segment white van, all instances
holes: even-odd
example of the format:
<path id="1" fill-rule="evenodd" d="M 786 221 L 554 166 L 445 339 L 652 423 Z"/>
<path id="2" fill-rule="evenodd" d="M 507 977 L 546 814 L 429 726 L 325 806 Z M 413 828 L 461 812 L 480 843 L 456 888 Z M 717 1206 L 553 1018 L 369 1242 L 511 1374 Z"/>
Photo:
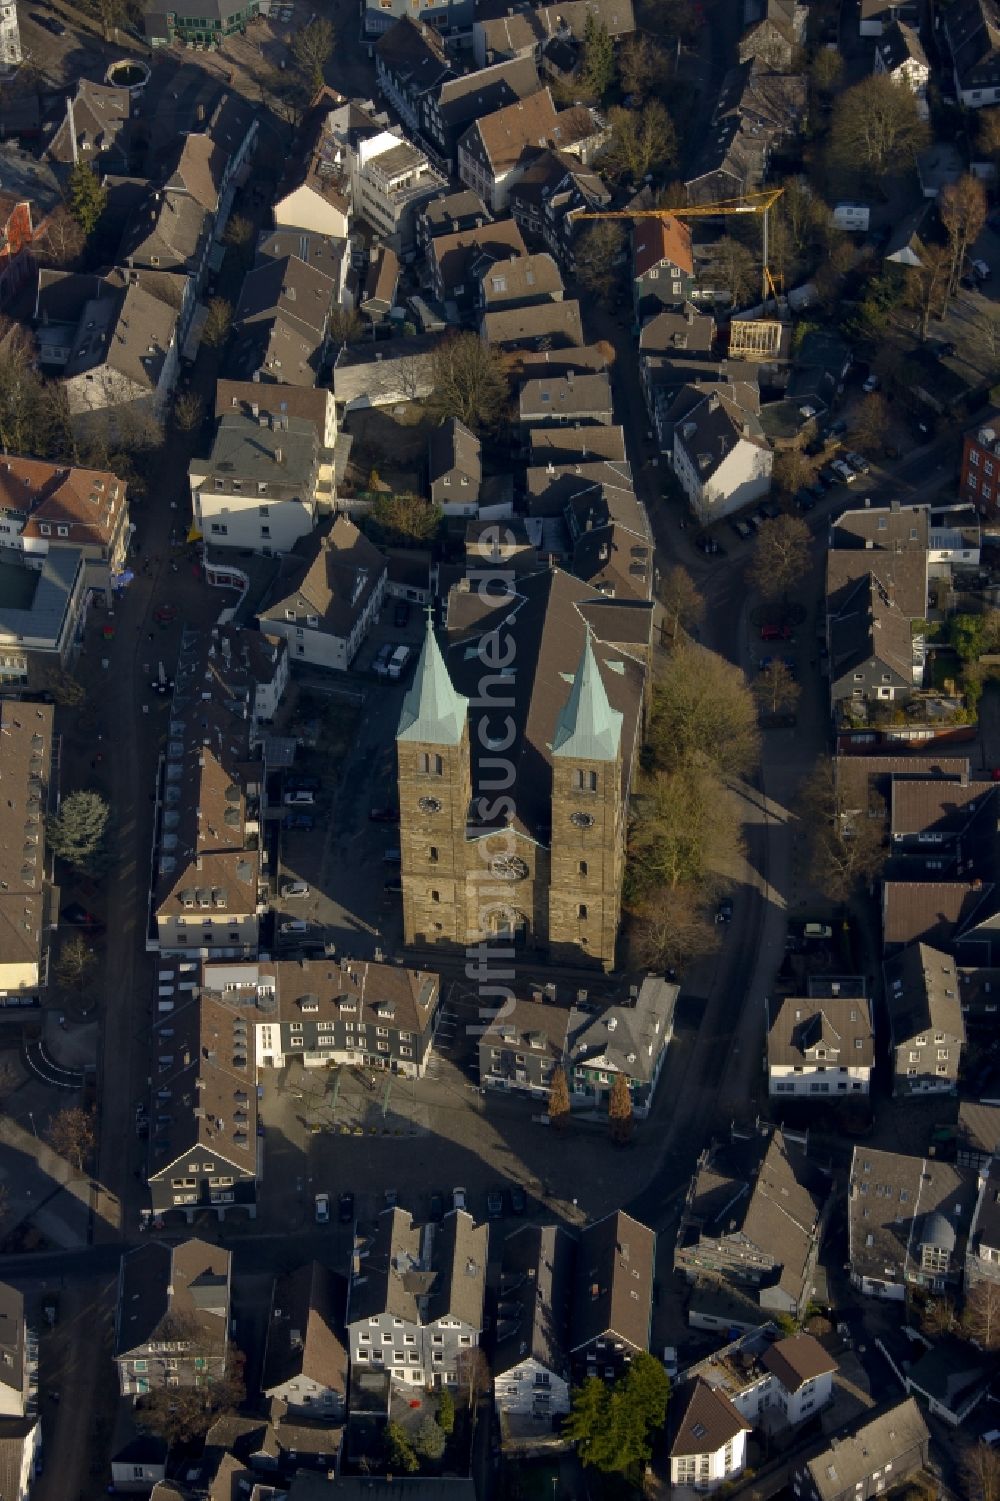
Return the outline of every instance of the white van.
<path id="1" fill-rule="evenodd" d="M 401 675 L 411 657 L 411 647 L 404 645 L 397 647 L 393 653 L 388 665 L 388 675 L 390 679 L 397 680 Z"/>

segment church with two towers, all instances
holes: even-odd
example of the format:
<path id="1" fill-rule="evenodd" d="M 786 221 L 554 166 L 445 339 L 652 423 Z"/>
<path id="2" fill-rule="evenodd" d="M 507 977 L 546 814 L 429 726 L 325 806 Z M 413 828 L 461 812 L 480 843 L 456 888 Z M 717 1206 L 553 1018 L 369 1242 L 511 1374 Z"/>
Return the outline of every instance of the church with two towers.
<path id="1" fill-rule="evenodd" d="M 500 599 L 461 586 L 449 596 L 447 641 L 442 649 L 429 624 L 412 685 L 404 700 L 396 736 L 405 943 L 462 949 L 495 939 L 567 964 L 614 968 L 625 860 L 629 790 L 642 737 L 652 610 L 647 601 L 614 599 L 557 569 L 520 578 L 515 592 Z"/>

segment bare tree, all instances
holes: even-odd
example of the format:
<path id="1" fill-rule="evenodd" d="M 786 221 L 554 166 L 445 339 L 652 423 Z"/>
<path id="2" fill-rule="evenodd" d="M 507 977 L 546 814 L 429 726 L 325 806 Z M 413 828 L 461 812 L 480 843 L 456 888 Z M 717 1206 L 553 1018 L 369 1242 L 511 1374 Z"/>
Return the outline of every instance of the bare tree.
<path id="1" fill-rule="evenodd" d="M 790 449 L 778 452 L 774 458 L 773 478 L 775 483 L 781 491 L 787 495 L 792 495 L 800 489 L 812 483 L 816 475 L 817 463 L 800 450 Z"/>
<path id="2" fill-rule="evenodd" d="M 636 804 L 636 813 L 630 831 L 628 855 L 628 882 L 632 900 L 643 901 L 666 889 L 686 888 L 703 891 L 712 887 L 720 871 L 730 867 L 738 859 L 742 849 L 741 826 L 736 804 L 712 774 L 701 767 L 687 766 L 672 772 L 657 773 L 648 791 Z"/>
<path id="3" fill-rule="evenodd" d="M 192 431 L 200 426 L 204 415 L 204 404 L 202 399 L 195 391 L 188 391 L 178 394 L 174 402 L 174 420 L 177 427 L 183 431 Z"/>
<path id="4" fill-rule="evenodd" d="M 883 394 L 874 392 L 864 396 L 855 410 L 851 425 L 851 435 L 856 447 L 862 451 L 875 452 L 883 447 L 889 431 L 890 419 L 889 406 Z"/>
<path id="5" fill-rule="evenodd" d="M 975 1444 L 970 1444 L 963 1452 L 961 1462 L 962 1475 L 970 1501 L 1000 1501 L 1000 1453 L 989 1444 L 981 1440 Z"/>
<path id="6" fill-rule="evenodd" d="M 82 936 L 76 935 L 63 944 L 55 968 L 55 976 L 62 989 L 84 993 L 93 979 L 97 966 L 97 957 L 93 949 Z"/>
<path id="7" fill-rule="evenodd" d="M 640 104 L 662 87 L 667 74 L 668 60 L 666 52 L 648 33 L 637 31 L 625 39 L 619 53 L 618 64 L 621 86 L 624 94 L 632 96 Z"/>
<path id="8" fill-rule="evenodd" d="M 679 970 L 693 960 L 706 956 L 717 947 L 719 936 L 717 928 L 706 913 L 705 896 L 686 886 L 660 891 L 636 904 L 632 909 L 634 919 L 631 936 L 636 965 L 660 972 Z"/>
<path id="9" fill-rule="evenodd" d="M 60 1111 L 52 1118 L 45 1133 L 48 1143 L 58 1154 L 71 1162 L 82 1172 L 85 1164 L 93 1153 L 96 1143 L 96 1136 L 94 1112 L 80 1107 L 70 1107 Z"/>
<path id="10" fill-rule="evenodd" d="M 335 344 L 342 345 L 356 342 L 364 335 L 365 325 L 363 317 L 357 309 L 337 306 L 331 312 L 329 325 L 331 338 Z"/>
<path id="11" fill-rule="evenodd" d="M 623 250 L 624 232 L 620 224 L 614 221 L 604 221 L 587 225 L 573 248 L 577 279 L 584 288 L 602 300 L 607 300 L 613 292 L 616 275 L 616 264 Z"/>
<path id="12" fill-rule="evenodd" d="M 32 249 L 36 257 L 48 265 L 62 269 L 72 265 L 79 259 L 86 243 L 86 236 L 78 221 L 63 204 L 53 211 L 45 223 L 42 234 L 33 243 Z"/>
<path id="13" fill-rule="evenodd" d="M 871 883 L 884 863 L 884 818 L 869 806 L 859 812 L 848 809 L 838 786 L 834 764 L 829 758 L 823 757 L 800 791 L 798 803 L 801 820 L 810 838 L 812 875 L 817 884 L 836 902 L 845 901 L 859 885 Z"/>
<path id="14" fill-rule="evenodd" d="M 948 251 L 937 245 L 923 245 L 920 250 L 919 266 L 908 268 L 906 278 L 906 301 L 918 312 L 920 319 L 920 339 L 926 341 L 931 317 L 943 315 L 947 301 L 951 261 Z"/>
<path id="15" fill-rule="evenodd" d="M 795 709 L 801 691 L 792 671 L 785 662 L 778 658 L 772 658 L 757 676 L 753 686 L 755 696 L 763 713 L 774 715 L 791 713 Z"/>
<path id="16" fill-rule="evenodd" d="M 1000 106 L 978 111 L 977 147 L 979 152 L 995 165 L 1000 163 Z"/>
<path id="17" fill-rule="evenodd" d="M 689 766 L 702 767 L 720 777 L 741 776 L 757 763 L 759 748 L 755 704 L 741 671 L 719 656 L 689 641 L 674 647 L 655 686 L 647 751 L 654 768 L 672 772 Z"/>
<path id="18" fill-rule="evenodd" d="M 983 1279 L 973 1284 L 967 1293 L 962 1316 L 962 1327 L 968 1338 L 985 1350 L 992 1351 L 1000 1347 L 1000 1284 L 987 1279 Z"/>
<path id="19" fill-rule="evenodd" d="M 985 222 L 987 209 L 986 195 L 982 183 L 970 174 L 966 174 L 953 183 L 945 184 L 941 189 L 938 199 L 938 212 L 948 235 L 950 254 L 950 265 L 948 289 L 950 296 L 956 292 L 969 248 L 981 231 Z"/>
<path id="20" fill-rule="evenodd" d="M 750 585 L 768 601 L 785 597 L 806 572 L 809 562 L 810 531 L 805 521 L 798 517 L 785 515 L 763 522 L 758 533 L 748 573 Z"/>
<path id="21" fill-rule="evenodd" d="M 664 105 L 659 100 L 652 100 L 639 112 L 612 106 L 608 113 L 611 136 L 599 159 L 600 168 L 614 178 L 640 183 L 648 174 L 660 172 L 675 161 L 677 153 L 676 131 Z"/>
<path id="22" fill-rule="evenodd" d="M 881 179 L 886 173 L 911 164 L 930 138 L 929 126 L 921 118 L 915 96 L 906 81 L 898 83 L 889 75 L 875 73 L 838 96 L 831 124 L 831 157 L 835 167 L 865 179 Z"/>
<path id="23" fill-rule="evenodd" d="M 320 17 L 313 20 L 293 35 L 291 50 L 294 61 L 302 77 L 314 93 L 324 86 L 324 68 L 333 51 L 334 31 L 332 24 L 328 19 Z"/>
<path id="24" fill-rule="evenodd" d="M 506 418 L 509 399 L 509 384 L 499 355 L 471 331 L 446 336 L 434 349 L 434 389 L 429 404 L 441 421 L 454 416 L 474 432 L 497 427 Z"/>
<path id="25" fill-rule="evenodd" d="M 751 251 L 741 242 L 728 235 L 720 237 L 714 248 L 713 262 L 724 288 L 729 294 L 734 306 L 745 304 L 759 286 L 757 265 Z"/>
<path id="26" fill-rule="evenodd" d="M 213 297 L 208 304 L 208 314 L 204 324 L 202 338 L 210 346 L 217 347 L 223 345 L 228 338 L 232 327 L 233 311 L 232 304 L 222 297 Z"/>
<path id="27" fill-rule="evenodd" d="M 705 616 L 705 601 L 690 575 L 682 565 L 676 564 L 668 569 L 662 577 L 658 592 L 666 616 L 671 622 L 671 634 L 676 636 L 679 626 L 688 629 L 701 623 Z"/>

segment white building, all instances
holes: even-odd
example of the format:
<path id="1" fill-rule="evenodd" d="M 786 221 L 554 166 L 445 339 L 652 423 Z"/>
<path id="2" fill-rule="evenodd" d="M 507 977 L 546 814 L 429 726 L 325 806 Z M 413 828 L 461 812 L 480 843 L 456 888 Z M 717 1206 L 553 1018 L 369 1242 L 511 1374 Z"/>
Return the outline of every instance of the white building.
<path id="1" fill-rule="evenodd" d="M 346 672 L 377 618 L 385 595 L 388 567 L 386 558 L 347 517 L 338 516 L 328 536 L 321 540 L 295 574 L 278 579 L 271 597 L 258 616 L 262 632 L 285 639 L 291 659 L 314 666 Z"/>
<path id="2" fill-rule="evenodd" d="M 874 1061 L 873 1033 L 869 1000 L 856 992 L 859 986 L 835 981 L 832 986 L 856 993 L 833 993 L 812 997 L 786 997 L 768 1001 L 767 1064 L 769 1094 L 773 1097 L 786 1095 L 821 1097 L 869 1094 Z"/>
<path id="3" fill-rule="evenodd" d="M 875 46 L 874 72 L 890 77 L 895 83 L 905 85 L 915 95 L 919 114 L 924 121 L 929 119 L 929 107 L 927 99 L 927 87 L 930 75 L 930 66 L 916 30 L 897 19 L 884 29 Z"/>
<path id="4" fill-rule="evenodd" d="M 830 1401 L 837 1364 L 811 1335 L 800 1333 L 774 1341 L 774 1325 L 763 1325 L 754 1328 L 683 1372 L 683 1381 L 699 1381 L 724 1394 L 744 1419 L 754 1428 L 764 1421 L 772 1426 L 787 1423 L 790 1427 L 812 1417 Z"/>
<path id="5" fill-rule="evenodd" d="M 574 1243 L 562 1227 L 525 1226 L 509 1235 L 504 1243 L 493 1367 L 496 1413 L 536 1420 L 551 1431 L 552 1419 L 570 1411 L 570 1373 L 568 1316 L 572 1301 Z"/>
<path id="6" fill-rule="evenodd" d="M 714 391 L 704 397 L 695 392 L 695 402 L 674 428 L 671 465 L 696 517 L 706 523 L 736 512 L 770 492 L 773 456 L 756 415 L 742 408 L 730 395 Z"/>
<path id="7" fill-rule="evenodd" d="M 358 142 L 352 165 L 353 211 L 370 225 L 386 240 L 398 239 L 396 247 L 413 242 L 415 213 L 427 200 L 447 187 L 447 179 L 433 167 L 424 152 L 392 132 L 383 130 L 378 135 Z"/>
<path id="8" fill-rule="evenodd" d="M 711 1492 L 742 1474 L 746 1459 L 746 1436 L 752 1426 L 722 1390 L 713 1387 L 697 1377 L 687 1391 L 674 1399 L 677 1415 L 672 1419 L 669 1449 L 671 1485 Z"/>
<path id="9" fill-rule="evenodd" d="M 0 72 L 16 69 L 22 59 L 22 52 L 19 34 L 17 11 L 15 0 L 0 0 Z"/>
<path id="10" fill-rule="evenodd" d="M 256 421 L 239 412 L 222 415 L 210 457 L 189 462 L 189 480 L 194 521 L 205 540 L 214 547 L 231 547 L 271 555 L 287 553 L 316 526 L 320 438 L 314 424 L 306 419 L 262 413 Z"/>

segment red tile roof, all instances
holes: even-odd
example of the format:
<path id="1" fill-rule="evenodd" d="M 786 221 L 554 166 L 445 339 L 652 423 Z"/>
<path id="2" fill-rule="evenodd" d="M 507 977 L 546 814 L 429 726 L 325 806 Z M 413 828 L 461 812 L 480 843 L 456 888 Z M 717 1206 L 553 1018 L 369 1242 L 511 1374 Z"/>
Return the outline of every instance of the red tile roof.
<path id="1" fill-rule="evenodd" d="M 635 271 L 637 276 L 642 276 L 651 269 L 666 261 L 688 274 L 693 274 L 693 261 L 691 232 L 687 225 L 671 215 L 662 219 L 640 220 L 635 231 Z"/>

